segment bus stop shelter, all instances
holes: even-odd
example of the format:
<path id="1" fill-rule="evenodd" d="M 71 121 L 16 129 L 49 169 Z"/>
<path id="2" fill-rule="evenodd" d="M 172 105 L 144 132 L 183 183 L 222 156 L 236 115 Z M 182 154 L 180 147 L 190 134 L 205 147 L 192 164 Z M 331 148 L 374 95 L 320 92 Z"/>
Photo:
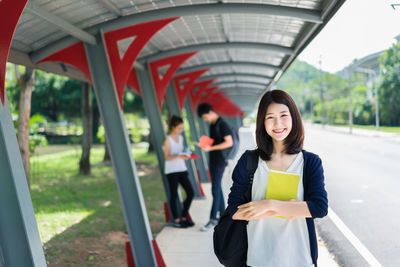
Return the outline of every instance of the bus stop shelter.
<path id="1" fill-rule="evenodd" d="M 141 96 L 152 130 L 152 138 L 155 146 L 165 192 L 169 196 L 169 190 L 163 173 L 164 157 L 161 149 L 165 134 L 161 117 L 161 108 L 165 99 L 171 114 L 180 115 L 184 107 L 190 124 L 191 137 L 195 141 L 207 131 L 206 127 L 195 115 L 196 104 L 207 101 L 236 127 L 240 126 L 241 118 L 255 107 L 260 96 L 267 90 L 271 89 L 299 54 L 324 27 L 341 6 L 345 0 L 299 0 L 293 1 L 271 0 L 256 1 L 216 0 L 155 0 L 139 1 L 117 0 L 0 0 L 0 221 L 0 266 L 46 266 L 46 264 L 10 112 L 4 86 L 5 82 L 6 63 L 11 62 L 89 82 L 94 88 L 105 130 L 132 250 L 136 266 L 157 266 L 152 237 L 135 164 L 123 118 L 122 101 L 125 90 L 130 90 Z M 197 196 L 201 196 L 201 186 L 199 181 L 207 181 L 209 177 L 205 154 L 198 150 L 200 158 L 188 163 L 190 179 Z"/>

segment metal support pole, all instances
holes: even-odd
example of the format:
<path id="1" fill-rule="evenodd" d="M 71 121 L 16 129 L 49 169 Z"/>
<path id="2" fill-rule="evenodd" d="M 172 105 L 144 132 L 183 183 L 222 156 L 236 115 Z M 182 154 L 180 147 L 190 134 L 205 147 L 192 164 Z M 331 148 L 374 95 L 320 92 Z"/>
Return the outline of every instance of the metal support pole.
<path id="1" fill-rule="evenodd" d="M 223 117 L 224 120 L 232 127 L 236 130 L 240 130 L 238 129 L 241 127 L 242 123 L 242 118 L 240 116 L 236 116 L 234 117 Z"/>
<path id="2" fill-rule="evenodd" d="M 0 246 L 0 267 L 6 267 L 5 264 L 5 263 L 2 250 L 1 243 Z"/>
<path id="3" fill-rule="evenodd" d="M 349 133 L 352 134 L 353 124 L 353 110 L 352 95 L 351 78 L 351 73 L 349 69 L 348 74 L 348 79 L 349 97 L 349 106 L 348 110 L 349 120 Z"/>
<path id="4" fill-rule="evenodd" d="M 319 72 L 320 76 L 320 92 L 321 110 L 321 123 L 322 127 L 324 127 L 326 122 L 325 113 L 324 93 L 323 87 L 322 74 L 322 68 L 321 70 L 322 60 L 320 55 L 319 65 L 320 64 Z"/>
<path id="5" fill-rule="evenodd" d="M 374 91 L 376 98 L 375 104 L 376 110 L 375 114 L 376 120 L 376 130 L 379 130 L 379 124 L 380 126 L 379 117 L 379 102 L 378 87 L 374 82 L 374 81 L 376 78 L 377 74 L 375 70 L 374 69 L 364 68 L 360 68 L 360 67 L 355 70 L 357 71 L 367 73 L 368 77 L 368 83 L 370 83 L 372 87 L 373 85 L 374 87 Z"/>
<path id="6" fill-rule="evenodd" d="M 238 129 L 242 127 L 243 123 L 243 118 L 240 116 L 236 116 L 237 123 L 237 127 Z"/>
<path id="7" fill-rule="evenodd" d="M 109 68 L 104 42 L 103 41 L 96 45 L 85 44 L 86 52 L 99 108 L 103 120 L 115 175 L 118 187 L 128 232 L 130 238 L 132 251 L 136 266 L 157 266 L 152 245 L 152 236 L 145 207 L 139 179 L 136 168 L 131 149 L 131 145 L 129 141 L 125 124 L 111 76 L 111 72 Z"/>
<path id="8" fill-rule="evenodd" d="M 234 128 L 236 128 L 234 129 L 238 128 L 236 118 L 234 117 L 222 117 L 228 124 L 229 125 Z"/>
<path id="9" fill-rule="evenodd" d="M 141 90 L 143 103 L 145 111 L 150 123 L 151 127 L 151 136 L 156 153 L 159 165 L 160 172 L 166 195 L 167 201 L 171 216 L 171 205 L 175 205 L 179 214 L 182 210 L 182 206 L 178 199 L 177 199 L 175 203 L 170 203 L 170 190 L 166 175 L 164 172 L 165 168 L 165 159 L 163 149 L 163 142 L 166 137 L 164 129 L 160 110 L 158 106 L 155 90 L 150 77 L 150 73 L 147 66 L 142 70 L 137 70 L 137 74 L 139 85 Z"/>
<path id="10" fill-rule="evenodd" d="M 8 99 L 5 96 L 5 105 L 0 104 L 0 238 L 1 250 L 0 265 L 11 266 L 22 266 L 26 267 L 35 266 L 47 266 L 41 242 L 26 178 L 18 144 L 10 112 Z"/>
<path id="11" fill-rule="evenodd" d="M 200 131 L 200 134 L 203 135 L 209 136 L 209 128 L 207 124 L 200 118 L 199 118 L 196 116 Z"/>
<path id="12" fill-rule="evenodd" d="M 169 110 L 172 115 L 176 115 L 177 116 L 182 117 L 175 91 L 172 85 L 170 84 L 167 88 L 166 92 L 166 96 L 168 107 Z M 188 172 L 189 180 L 194 190 L 194 195 L 196 198 L 200 198 L 201 194 L 197 182 L 199 178 L 197 174 L 194 162 L 194 160 L 187 160 L 185 162 Z M 187 137 L 185 133 L 186 132 L 183 132 L 184 146 L 186 147 L 188 146 Z"/>
<path id="13" fill-rule="evenodd" d="M 195 120 L 199 126 L 199 130 L 200 136 L 204 135 L 209 136 L 209 127 L 205 121 L 197 116 L 198 115 L 193 116 L 196 118 Z M 205 161 L 206 165 L 207 163 L 206 168 L 209 169 L 208 167 L 209 157 L 209 153 L 206 153 L 202 150 L 201 149 L 204 158 L 206 159 Z"/>
<path id="14" fill-rule="evenodd" d="M 380 125 L 379 116 L 379 102 L 378 87 L 374 81 L 375 79 L 376 81 L 376 72 L 372 69 L 368 69 L 368 78 L 370 83 L 374 86 L 375 100 L 375 109 L 376 107 L 375 114 L 376 130 L 379 131 L 379 123 Z"/>
<path id="15" fill-rule="evenodd" d="M 195 151 L 200 157 L 201 158 L 197 159 L 197 164 L 199 172 L 201 179 L 202 182 L 209 182 L 210 178 L 208 172 L 208 167 L 205 155 L 205 152 L 197 146 L 195 146 Z M 198 142 L 199 140 L 199 136 L 195 122 L 191 104 L 189 99 L 187 98 L 185 101 L 185 108 L 190 127 L 191 135 L 193 141 Z"/>
<path id="16" fill-rule="evenodd" d="M 375 83 L 374 87 L 375 85 L 376 104 L 375 102 L 376 108 L 376 130 L 380 130 L 380 126 L 379 113 L 379 98 L 378 91 L 378 87 Z"/>

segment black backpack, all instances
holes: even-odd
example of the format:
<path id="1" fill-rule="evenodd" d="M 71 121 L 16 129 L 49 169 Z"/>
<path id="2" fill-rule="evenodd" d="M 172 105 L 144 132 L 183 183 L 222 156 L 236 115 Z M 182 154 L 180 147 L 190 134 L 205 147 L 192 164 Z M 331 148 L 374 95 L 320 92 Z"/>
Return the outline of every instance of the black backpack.
<path id="1" fill-rule="evenodd" d="M 239 130 L 235 129 L 228 124 L 227 124 L 229 128 L 233 141 L 233 146 L 225 149 L 221 150 L 221 153 L 225 160 L 226 159 L 234 159 L 239 149 L 240 143 L 238 132 L 238 131 Z M 217 129 L 219 135 L 221 136 L 220 126 L 221 124 L 221 122 L 222 121 L 218 122 Z"/>
<path id="2" fill-rule="evenodd" d="M 248 221 L 242 220 L 233 220 L 230 214 L 229 205 L 220 218 L 218 223 L 214 229 L 213 238 L 214 252 L 221 264 L 227 267 L 245 267 L 246 266 L 248 244 L 247 239 L 247 230 L 246 228 Z M 244 194 L 247 201 L 251 201 L 251 191 L 254 174 L 258 166 L 258 156 L 255 150 L 247 150 L 246 172 L 249 178 L 249 186 Z"/>

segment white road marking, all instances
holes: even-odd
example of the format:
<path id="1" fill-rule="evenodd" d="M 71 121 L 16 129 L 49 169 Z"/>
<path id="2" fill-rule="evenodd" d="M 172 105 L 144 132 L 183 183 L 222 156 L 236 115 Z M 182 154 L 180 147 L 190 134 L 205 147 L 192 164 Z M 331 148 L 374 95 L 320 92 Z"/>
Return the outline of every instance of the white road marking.
<path id="1" fill-rule="evenodd" d="M 328 217 L 333 221 L 336 226 L 343 234 L 348 240 L 355 248 L 360 254 L 369 264 L 370 266 L 375 267 L 382 267 L 382 266 L 378 261 L 372 254 L 361 242 L 351 231 L 337 215 L 331 208 L 328 208 Z"/>

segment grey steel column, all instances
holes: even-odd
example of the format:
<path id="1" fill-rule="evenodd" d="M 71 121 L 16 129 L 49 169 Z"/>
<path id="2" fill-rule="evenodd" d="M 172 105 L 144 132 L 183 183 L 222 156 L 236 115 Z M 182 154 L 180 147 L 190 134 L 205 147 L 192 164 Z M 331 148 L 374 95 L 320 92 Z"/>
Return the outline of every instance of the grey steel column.
<path id="1" fill-rule="evenodd" d="M 196 117 L 199 125 L 200 131 L 200 133 L 205 135 L 209 136 L 209 126 L 206 122 L 205 123 L 203 119 Z"/>
<path id="2" fill-rule="evenodd" d="M 243 124 L 243 118 L 240 116 L 236 116 L 237 125 L 237 129 L 239 129 Z"/>
<path id="3" fill-rule="evenodd" d="M 205 156 L 205 152 L 196 145 L 195 147 L 195 151 L 200 157 L 200 158 L 196 160 L 199 172 L 201 179 L 202 182 L 208 182 L 210 181 L 210 177 L 208 171 L 208 166 L 207 161 Z M 199 141 L 199 137 L 191 104 L 189 99 L 187 98 L 185 101 L 185 108 L 190 127 L 191 135 L 193 141 L 197 142 Z"/>
<path id="4" fill-rule="evenodd" d="M 157 266 L 152 245 L 152 236 L 145 207 L 139 179 L 131 150 L 131 145 L 129 141 L 122 112 L 119 105 L 112 80 L 105 49 L 103 41 L 96 45 L 85 44 L 86 52 L 99 108 L 103 120 L 112 161 L 126 223 L 136 266 Z"/>
<path id="5" fill-rule="evenodd" d="M 176 92 L 171 84 L 169 84 L 167 88 L 166 95 L 167 100 L 168 108 L 171 114 L 181 117 L 183 117 L 179 108 L 179 104 L 177 99 Z M 194 194 L 196 198 L 198 198 L 202 197 L 199 188 L 197 181 L 198 181 L 198 178 L 195 166 L 193 160 L 188 160 L 184 162 L 186 164 L 189 176 L 189 179 L 194 190 Z M 184 145 L 185 147 L 188 146 L 187 138 L 185 132 L 183 133 Z"/>
<path id="6" fill-rule="evenodd" d="M 223 117 L 224 120 L 234 129 L 238 131 L 242 124 L 242 120 L 240 116 L 237 116 L 233 117 Z"/>
<path id="7" fill-rule="evenodd" d="M 160 109 L 158 108 L 158 104 L 155 90 L 150 77 L 150 73 L 147 66 L 142 70 L 137 70 L 138 82 L 141 90 L 143 103 L 145 111 L 150 123 L 151 127 L 151 136 L 156 153 L 159 165 L 160 172 L 165 191 L 170 212 L 172 219 L 171 205 L 175 205 L 179 213 L 181 212 L 182 206 L 177 198 L 176 203 L 169 203 L 171 193 L 167 179 L 167 178 L 164 172 L 165 168 L 165 159 L 163 149 L 163 144 L 166 137 L 164 130 Z"/>
<path id="8" fill-rule="evenodd" d="M 1 242 L 0 244 L 0 267 L 5 267 L 5 263 L 2 251 Z"/>
<path id="9" fill-rule="evenodd" d="M 209 125 L 202 119 L 197 116 L 197 113 L 195 116 L 194 114 L 195 120 L 199 126 L 199 128 L 200 136 L 204 135 L 209 136 Z M 206 153 L 202 150 L 204 156 L 206 160 L 206 163 L 210 162 L 209 161 L 209 153 Z M 207 167 L 208 170 L 208 165 L 206 165 Z"/>
<path id="10" fill-rule="evenodd" d="M 220 117 L 224 120 L 226 121 L 224 122 L 227 122 L 229 126 L 234 127 L 234 123 L 231 117 L 227 117 L 223 116 L 220 115 Z"/>
<path id="11" fill-rule="evenodd" d="M 35 266 L 40 267 L 47 266 L 40 238 L 39 233 L 24 169 L 10 112 L 8 100 L 6 96 L 4 106 L 0 103 L 0 241 L 2 252 L 2 260 L 0 257 L 0 265 L 11 266 L 22 266 L 26 267 Z"/>

